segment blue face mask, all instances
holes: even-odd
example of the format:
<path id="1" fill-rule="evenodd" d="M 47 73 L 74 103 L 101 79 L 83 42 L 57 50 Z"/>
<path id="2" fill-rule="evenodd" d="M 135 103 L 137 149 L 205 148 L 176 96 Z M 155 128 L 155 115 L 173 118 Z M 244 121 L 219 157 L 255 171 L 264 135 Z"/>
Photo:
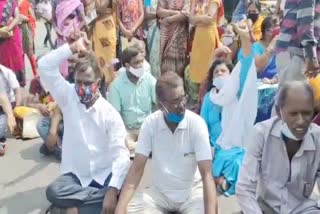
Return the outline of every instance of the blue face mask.
<path id="1" fill-rule="evenodd" d="M 179 123 L 184 119 L 184 115 L 182 115 L 175 113 L 169 112 L 165 106 L 161 103 L 161 104 L 164 109 L 166 113 L 166 119 L 170 122 L 178 124 Z"/>

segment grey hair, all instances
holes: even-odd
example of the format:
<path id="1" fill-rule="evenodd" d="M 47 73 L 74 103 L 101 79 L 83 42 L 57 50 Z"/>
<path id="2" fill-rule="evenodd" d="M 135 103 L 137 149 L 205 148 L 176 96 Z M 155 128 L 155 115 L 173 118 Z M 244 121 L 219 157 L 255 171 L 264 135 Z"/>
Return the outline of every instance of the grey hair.
<path id="1" fill-rule="evenodd" d="M 160 101 L 163 100 L 164 92 L 165 90 L 169 88 L 170 89 L 176 88 L 180 86 L 184 87 L 183 86 L 184 84 L 182 79 L 176 72 L 170 71 L 166 71 L 168 72 L 163 73 L 158 79 L 156 83 L 156 93 L 157 97 Z"/>
<path id="2" fill-rule="evenodd" d="M 286 82 L 279 90 L 277 95 L 276 96 L 276 106 L 282 108 L 285 104 L 288 92 L 291 89 L 298 86 L 302 86 L 308 94 L 312 99 L 313 103 L 314 101 L 314 92 L 311 86 L 305 81 L 292 81 L 290 82 Z"/>

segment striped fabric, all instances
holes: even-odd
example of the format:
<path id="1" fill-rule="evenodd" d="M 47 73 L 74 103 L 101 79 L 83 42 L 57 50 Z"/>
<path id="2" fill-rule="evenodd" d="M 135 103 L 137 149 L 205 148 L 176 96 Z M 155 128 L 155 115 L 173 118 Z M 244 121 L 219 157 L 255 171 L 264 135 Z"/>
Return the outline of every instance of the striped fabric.
<path id="1" fill-rule="evenodd" d="M 304 56 L 304 51 L 303 49 L 306 45 L 311 43 L 317 50 L 318 55 L 314 57 L 318 57 L 320 60 L 320 41 L 319 43 L 320 35 L 320 0 L 287 0 L 285 6 L 284 16 L 281 25 L 281 31 L 277 45 L 277 52 L 289 51 L 290 53 L 301 56 Z"/>

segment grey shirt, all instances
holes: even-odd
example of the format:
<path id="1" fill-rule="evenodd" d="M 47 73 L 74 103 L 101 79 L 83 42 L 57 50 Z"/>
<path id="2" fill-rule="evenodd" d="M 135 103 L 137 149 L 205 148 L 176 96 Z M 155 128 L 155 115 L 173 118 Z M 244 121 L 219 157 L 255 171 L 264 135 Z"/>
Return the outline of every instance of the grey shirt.
<path id="1" fill-rule="evenodd" d="M 281 137 L 281 129 L 282 121 L 277 118 L 273 118 L 262 123 L 257 124 L 252 134 L 248 139 L 248 146 L 245 158 L 240 172 L 236 190 L 238 201 L 242 211 L 246 214 L 262 214 L 262 204 L 270 209 L 275 213 L 283 214 L 314 213 L 320 213 L 320 211 L 317 206 L 317 201 L 310 199 L 315 183 L 319 176 L 320 152 L 320 127 L 312 123 L 300 148 L 293 158 L 290 165 L 285 144 Z"/>

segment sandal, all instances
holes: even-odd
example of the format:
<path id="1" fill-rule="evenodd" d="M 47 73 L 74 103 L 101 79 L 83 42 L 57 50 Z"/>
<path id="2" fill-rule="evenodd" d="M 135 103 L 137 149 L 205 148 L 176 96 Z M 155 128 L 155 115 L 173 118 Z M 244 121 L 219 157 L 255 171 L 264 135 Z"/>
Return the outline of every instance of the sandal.
<path id="1" fill-rule="evenodd" d="M 0 143 L 0 156 L 3 156 L 5 153 L 6 143 Z"/>

